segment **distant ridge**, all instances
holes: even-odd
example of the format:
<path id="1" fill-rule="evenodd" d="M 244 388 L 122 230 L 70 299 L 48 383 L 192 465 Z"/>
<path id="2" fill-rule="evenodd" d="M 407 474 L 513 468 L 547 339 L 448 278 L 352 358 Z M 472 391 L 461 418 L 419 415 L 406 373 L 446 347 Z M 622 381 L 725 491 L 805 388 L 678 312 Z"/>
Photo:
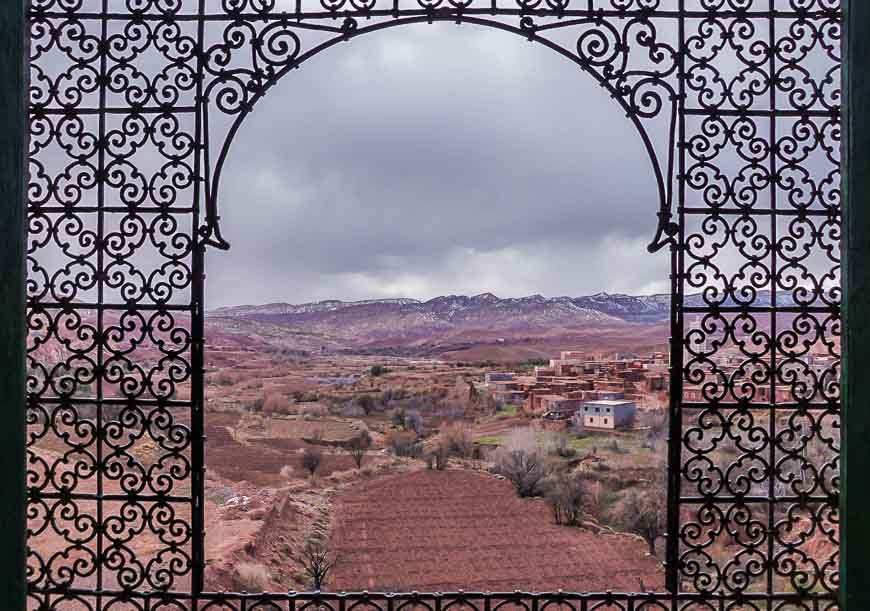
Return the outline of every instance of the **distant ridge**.
<path id="1" fill-rule="evenodd" d="M 669 318 L 670 295 L 634 296 L 619 294 L 598 293 L 594 295 L 578 297 L 563 296 L 546 298 L 538 294 L 516 298 L 500 298 L 490 292 L 475 295 L 447 295 L 435 297 L 426 301 L 410 298 L 373 299 L 357 301 L 328 300 L 300 304 L 278 303 L 224 307 L 210 311 L 206 314 L 212 317 L 237 318 L 290 317 L 364 310 L 372 314 L 378 309 L 400 312 L 425 312 L 442 319 L 459 318 L 473 311 L 481 312 L 488 310 L 494 313 L 512 311 L 515 315 L 533 310 L 551 310 L 553 314 L 573 314 L 574 319 L 605 320 L 612 317 L 634 322 L 656 322 Z"/>
<path id="2" fill-rule="evenodd" d="M 600 292 L 592 295 L 576 297 L 561 296 L 548 298 L 537 294 L 516 298 L 500 298 L 490 292 L 475 295 L 443 295 L 424 301 L 411 298 L 372 299 L 357 301 L 328 300 L 301 304 L 277 303 L 224 307 L 209 311 L 207 315 L 212 317 L 261 319 L 290 318 L 303 319 L 318 315 L 357 314 L 376 315 L 378 311 L 409 315 L 414 314 L 427 314 L 434 319 L 447 321 L 467 319 L 473 313 L 477 319 L 488 313 L 499 319 L 508 312 L 520 318 L 538 313 L 534 318 L 560 319 L 566 317 L 582 321 L 617 319 L 627 322 L 659 323 L 669 320 L 671 298 L 670 294 L 634 295 Z M 758 291 L 756 305 L 770 305 L 770 291 Z M 699 294 L 687 296 L 687 305 L 701 305 L 702 299 Z"/>
<path id="3" fill-rule="evenodd" d="M 210 327 L 234 334 L 290 334 L 327 350 L 338 349 L 355 353 L 401 355 L 448 355 L 453 359 L 486 360 L 515 360 L 519 358 L 544 358 L 565 349 L 615 350 L 666 345 L 669 332 L 671 295 L 667 294 L 637 295 L 600 293 L 577 297 L 545 297 L 537 294 L 519 298 L 501 298 L 491 293 L 472 295 L 443 295 L 425 301 L 409 298 L 373 299 L 358 301 L 328 300 L 302 304 L 276 303 L 218 308 L 207 313 Z M 770 292 L 759 291 L 754 302 L 756 306 L 770 306 Z M 704 303 L 700 293 L 686 297 L 687 306 L 699 306 Z M 695 321 L 698 315 L 688 315 L 688 319 Z"/>

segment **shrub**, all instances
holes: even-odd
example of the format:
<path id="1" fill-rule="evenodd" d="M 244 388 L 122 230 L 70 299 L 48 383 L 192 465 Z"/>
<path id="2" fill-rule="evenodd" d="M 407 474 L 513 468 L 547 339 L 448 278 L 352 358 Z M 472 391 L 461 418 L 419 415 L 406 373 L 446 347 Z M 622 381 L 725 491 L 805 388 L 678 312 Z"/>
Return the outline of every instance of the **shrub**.
<path id="1" fill-rule="evenodd" d="M 416 411 L 410 411 L 406 413 L 403 425 L 406 430 L 413 431 L 419 435 L 423 433 L 424 427 L 422 416 Z"/>
<path id="2" fill-rule="evenodd" d="M 387 388 L 382 392 L 380 400 L 381 404 L 386 407 L 391 401 L 397 400 L 401 400 L 407 397 L 407 391 L 403 388 Z"/>
<path id="3" fill-rule="evenodd" d="M 622 447 L 618 440 L 614 438 L 608 443 L 607 449 L 613 453 L 623 454 L 628 452 L 628 450 Z"/>
<path id="4" fill-rule="evenodd" d="M 654 484 L 654 488 L 645 491 L 629 490 L 615 508 L 615 521 L 622 529 L 641 535 L 648 544 L 650 555 L 656 555 L 655 544 L 658 537 L 662 535 L 666 529 L 667 507 L 663 482 L 658 485 Z"/>
<path id="5" fill-rule="evenodd" d="M 389 372 L 389 369 L 385 366 L 381 364 L 374 364 L 370 369 L 370 375 L 373 377 L 378 377 L 385 374 Z"/>
<path id="6" fill-rule="evenodd" d="M 405 409 L 400 407 L 393 410 L 391 417 L 391 421 L 394 425 L 399 426 L 403 426 L 405 421 Z"/>
<path id="7" fill-rule="evenodd" d="M 308 402 L 314 402 L 320 400 L 320 395 L 315 391 L 310 392 L 300 391 L 294 391 L 291 395 L 295 402 L 299 403 Z"/>
<path id="8" fill-rule="evenodd" d="M 416 441 L 416 436 L 406 433 L 394 432 L 387 435 L 387 444 L 396 456 L 416 458 L 422 457 L 422 445 Z"/>
<path id="9" fill-rule="evenodd" d="M 236 383 L 237 379 L 236 375 L 232 372 L 226 369 L 222 369 L 215 374 L 213 378 L 214 383 L 221 386 L 230 386 Z"/>
<path id="10" fill-rule="evenodd" d="M 445 470 L 448 463 L 449 453 L 447 449 L 443 444 L 439 444 L 434 450 L 434 451 L 426 455 L 427 467 L 430 469 Z"/>
<path id="11" fill-rule="evenodd" d="M 326 541 L 320 537 L 311 536 L 306 541 L 299 555 L 299 560 L 305 573 L 308 578 L 312 588 L 317 591 L 321 590 L 327 580 L 329 573 L 335 565 L 337 560 L 336 556 Z"/>
<path id="12" fill-rule="evenodd" d="M 372 443 L 372 440 L 368 430 L 364 430 L 350 440 L 347 448 L 353 459 L 358 469 L 360 469 L 362 464 L 363 458 L 366 452 Z"/>
<path id="13" fill-rule="evenodd" d="M 619 499 L 618 494 L 600 481 L 593 481 L 587 484 L 587 494 L 586 498 L 590 513 L 600 520 L 604 519 L 613 506 Z"/>
<path id="14" fill-rule="evenodd" d="M 367 394 L 363 394 L 356 398 L 356 401 L 358 405 L 367 416 L 375 409 L 376 404 L 375 400 L 372 396 Z"/>
<path id="15" fill-rule="evenodd" d="M 269 587 L 270 576 L 267 568 L 261 564 L 250 562 L 241 562 L 235 566 L 236 579 L 243 591 L 254 593 L 265 592 Z"/>
<path id="16" fill-rule="evenodd" d="M 549 469 L 545 463 L 542 455 L 536 451 L 529 452 L 522 450 L 507 450 L 502 452 L 498 452 L 495 467 L 495 471 L 510 480 L 520 497 L 527 497 L 538 496 L 541 492 L 542 483 L 549 473 Z"/>
<path id="17" fill-rule="evenodd" d="M 570 458 L 576 456 L 576 451 L 573 447 L 569 445 L 569 435 L 564 432 L 553 434 L 551 441 L 548 447 L 548 454 L 566 458 Z"/>
<path id="18" fill-rule="evenodd" d="M 546 483 L 545 499 L 553 514 L 555 524 L 574 525 L 579 523 L 582 513 L 585 494 L 585 488 L 583 480 L 575 474 L 561 474 L 551 478 Z"/>
<path id="19" fill-rule="evenodd" d="M 262 397 L 260 397 L 255 399 L 249 403 L 249 407 L 250 411 L 254 412 L 258 412 L 262 411 L 266 400 Z"/>
<path id="20" fill-rule="evenodd" d="M 471 458 L 474 452 L 474 444 L 470 432 L 461 424 L 457 423 L 445 429 L 441 434 L 441 443 L 439 449 L 443 446 L 443 450 L 450 455 L 456 456 L 462 458 Z"/>
<path id="21" fill-rule="evenodd" d="M 302 456 L 302 465 L 305 470 L 309 472 L 310 476 L 313 477 L 322 461 L 323 452 L 320 448 L 312 447 L 306 447 Z"/>

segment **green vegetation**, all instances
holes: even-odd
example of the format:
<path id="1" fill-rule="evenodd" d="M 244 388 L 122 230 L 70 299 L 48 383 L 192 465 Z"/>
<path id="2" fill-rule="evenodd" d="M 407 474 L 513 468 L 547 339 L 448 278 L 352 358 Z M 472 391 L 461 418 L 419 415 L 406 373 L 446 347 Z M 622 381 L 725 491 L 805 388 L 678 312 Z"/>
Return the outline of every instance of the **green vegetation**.
<path id="1" fill-rule="evenodd" d="M 595 452 L 599 454 L 605 453 L 617 457 L 621 464 L 642 467 L 656 454 L 654 447 L 644 443 L 643 439 L 637 435 L 624 435 L 616 436 L 604 433 L 587 433 L 580 437 L 572 438 L 568 445 L 580 454 Z"/>
<path id="2" fill-rule="evenodd" d="M 513 404 L 503 405 L 498 411 L 496 415 L 500 418 L 504 418 L 513 417 L 517 415 L 520 406 Z"/>
<path id="3" fill-rule="evenodd" d="M 603 445 L 604 441 L 601 437 L 595 436 L 585 436 L 581 438 L 575 438 L 570 441 L 570 447 L 579 452 L 583 453 L 592 451 L 592 449 Z"/>
<path id="4" fill-rule="evenodd" d="M 620 500 L 621 496 L 619 492 L 608 486 L 595 482 L 598 485 L 592 485 L 592 492 L 590 495 L 590 511 L 595 517 L 605 523 L 611 521 L 607 518 L 612 514 L 614 508 Z"/>
<path id="5" fill-rule="evenodd" d="M 534 359 L 529 359 L 518 364 L 517 368 L 521 371 L 529 371 L 533 370 L 536 366 L 545 366 L 549 364 L 548 360 L 540 358 L 532 358 Z"/>
<path id="6" fill-rule="evenodd" d="M 490 435 L 476 438 L 475 440 L 478 444 L 482 445 L 495 446 L 500 446 L 505 444 L 506 438 L 505 436 L 497 435 Z"/>
<path id="7" fill-rule="evenodd" d="M 372 365 L 369 372 L 372 377 L 378 377 L 387 373 L 390 371 L 387 367 L 381 364 Z"/>
<path id="8" fill-rule="evenodd" d="M 616 461 L 620 466 L 642 467 L 647 465 L 656 454 L 655 449 L 645 444 L 642 438 L 636 435 L 617 435 L 596 432 L 586 433 L 581 436 L 566 436 L 560 440 L 553 432 L 545 431 L 536 431 L 535 436 L 539 443 L 545 446 L 565 446 L 559 451 L 550 452 L 555 456 L 570 457 L 575 455 L 580 456 L 592 453 L 605 456 Z M 488 435 L 474 438 L 477 444 L 485 446 L 505 446 L 508 441 L 508 434 Z"/>

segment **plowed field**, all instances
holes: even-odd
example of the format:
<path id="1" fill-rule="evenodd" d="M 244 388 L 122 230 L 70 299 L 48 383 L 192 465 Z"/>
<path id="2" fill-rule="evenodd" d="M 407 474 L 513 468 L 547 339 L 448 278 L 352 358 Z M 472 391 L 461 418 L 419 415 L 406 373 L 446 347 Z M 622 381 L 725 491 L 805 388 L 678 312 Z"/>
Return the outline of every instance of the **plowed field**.
<path id="1" fill-rule="evenodd" d="M 225 418 L 214 418 L 215 423 L 207 422 L 206 462 L 208 469 L 230 480 L 237 481 L 247 481 L 261 485 L 278 487 L 286 484 L 287 480 L 281 470 L 288 466 L 298 478 L 307 478 L 307 472 L 303 469 L 301 451 L 310 445 L 300 439 L 268 438 L 257 439 L 245 444 L 236 441 L 223 423 L 229 419 Z M 352 456 L 336 450 L 324 451 L 317 472 L 318 476 L 327 476 L 334 472 L 353 469 L 355 465 Z"/>
<path id="2" fill-rule="evenodd" d="M 489 591 L 538 590 L 638 590 L 642 578 L 645 590 L 662 588 L 662 573 L 658 560 L 645 554 L 646 546 L 641 540 L 627 535 L 596 534 L 580 528 L 556 526 L 543 500 L 519 499 L 509 483 L 489 475 L 468 471 L 431 471 L 426 470 L 359 484 L 336 497 L 333 542 L 339 560 L 329 586 L 334 590 L 394 590 L 444 591 L 457 589 Z"/>

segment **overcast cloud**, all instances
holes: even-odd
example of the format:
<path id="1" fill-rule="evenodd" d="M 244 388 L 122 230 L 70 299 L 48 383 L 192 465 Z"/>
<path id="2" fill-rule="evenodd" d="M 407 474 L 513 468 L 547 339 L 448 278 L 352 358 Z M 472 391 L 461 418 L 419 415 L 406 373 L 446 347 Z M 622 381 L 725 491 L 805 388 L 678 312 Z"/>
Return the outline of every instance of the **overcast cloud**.
<path id="1" fill-rule="evenodd" d="M 407 296 L 426 299 L 439 294 L 493 292 L 500 296 L 589 294 L 600 290 L 639 293 L 667 292 L 667 254 L 649 255 L 645 248 L 654 233 L 658 196 L 649 161 L 633 126 L 592 79 L 552 51 L 509 34 L 468 25 L 437 24 L 397 28 L 356 39 L 324 52 L 286 77 L 255 109 L 236 138 L 221 180 L 220 207 L 223 233 L 233 246 L 229 253 L 211 252 L 208 258 L 208 307 L 243 303 Z"/>

